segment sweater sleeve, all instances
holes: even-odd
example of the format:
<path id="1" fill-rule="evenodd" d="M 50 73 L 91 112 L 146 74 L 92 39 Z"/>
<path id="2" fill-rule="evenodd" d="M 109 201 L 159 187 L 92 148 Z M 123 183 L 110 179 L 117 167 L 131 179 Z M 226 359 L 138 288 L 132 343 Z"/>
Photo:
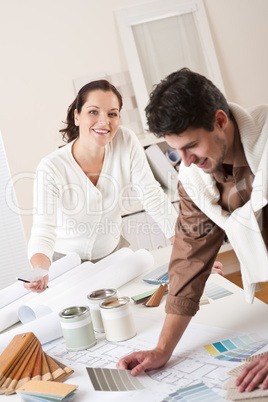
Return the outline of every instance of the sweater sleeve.
<path id="1" fill-rule="evenodd" d="M 166 305 L 166 313 L 191 316 L 195 315 L 199 308 L 199 301 L 202 295 L 206 281 L 207 280 L 216 257 L 226 233 L 213 222 L 204 214 L 199 209 L 188 196 L 180 182 L 179 181 L 180 210 L 176 226 L 175 243 L 174 242 L 169 268 L 169 278 L 170 282 Z"/>
<path id="2" fill-rule="evenodd" d="M 28 254 L 29 260 L 35 253 L 41 253 L 47 256 L 52 262 L 52 258 L 56 237 L 57 213 L 57 201 L 59 197 L 59 190 L 55 180 L 55 176 L 49 166 L 49 162 L 43 159 L 37 168 L 34 183 L 33 208 L 34 206 L 33 222 L 30 239 L 28 245 Z"/>
<path id="3" fill-rule="evenodd" d="M 175 230 L 175 225 L 177 217 L 177 213 L 174 207 L 171 203 L 160 185 L 155 179 L 149 165 L 144 150 L 133 132 L 132 139 L 131 164 L 131 182 L 138 191 L 138 196 L 144 208 L 159 226 L 167 238 L 174 236 Z"/>

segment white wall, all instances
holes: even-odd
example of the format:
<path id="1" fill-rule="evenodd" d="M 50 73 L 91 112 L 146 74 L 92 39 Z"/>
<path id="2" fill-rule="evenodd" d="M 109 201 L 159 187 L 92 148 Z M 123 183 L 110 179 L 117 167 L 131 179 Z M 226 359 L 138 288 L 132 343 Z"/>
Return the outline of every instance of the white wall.
<path id="1" fill-rule="evenodd" d="M 62 126 L 67 107 L 73 100 L 75 95 L 72 80 L 78 77 L 102 72 L 115 73 L 125 70 L 127 66 L 113 12 L 115 8 L 153 2 L 145 0 L 45 0 L 0 0 L 0 125 L 15 186 L 27 239 L 30 232 L 31 216 L 26 216 L 32 205 L 32 176 L 40 158 L 53 150 L 62 142 L 58 131 Z M 268 0 L 204 0 L 206 10 L 225 86 L 228 99 L 246 106 L 258 103 L 268 103 L 268 58 L 266 40 L 268 36 Z"/>

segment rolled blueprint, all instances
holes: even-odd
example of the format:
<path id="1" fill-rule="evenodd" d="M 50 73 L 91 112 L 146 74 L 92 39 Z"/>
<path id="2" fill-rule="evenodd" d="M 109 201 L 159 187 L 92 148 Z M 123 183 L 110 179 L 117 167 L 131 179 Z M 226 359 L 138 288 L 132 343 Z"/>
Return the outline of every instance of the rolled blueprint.
<path id="1" fill-rule="evenodd" d="M 52 263 L 49 272 L 49 282 L 53 281 L 54 279 L 67 272 L 76 266 L 81 265 L 81 260 L 78 254 L 74 253 L 70 253 L 70 254 L 64 257 L 63 258 Z M 1 290 L 0 291 L 0 309 L 4 307 L 27 294 L 31 292 L 23 287 L 22 282 L 15 282 L 15 283 Z"/>
<path id="2" fill-rule="evenodd" d="M 75 284 L 79 289 L 86 283 L 90 282 L 92 275 L 99 272 L 120 259 L 134 253 L 130 248 L 123 248 L 108 256 L 97 263 L 85 262 L 72 270 L 69 275 L 65 274 L 52 281 L 48 289 L 44 292 L 38 295 L 38 298 L 31 298 L 26 303 L 22 302 L 17 311 L 19 319 L 24 324 L 32 320 L 36 319 L 36 308 L 40 305 L 46 304 L 47 300 L 54 300 L 54 298 L 58 299 L 66 290 L 70 291 Z"/>
<path id="3" fill-rule="evenodd" d="M 142 249 L 119 258 L 114 252 L 113 258 L 114 262 L 111 264 L 107 261 L 102 260 L 100 263 L 92 264 L 89 268 L 86 277 L 84 273 L 88 270 L 83 271 L 82 277 L 77 278 L 77 282 L 73 282 L 71 286 L 66 287 L 64 282 L 59 290 L 52 296 L 50 290 L 44 292 L 45 297 L 42 298 L 42 303 L 37 303 L 37 300 L 33 303 L 19 307 L 19 317 L 22 322 L 26 322 L 31 317 L 39 317 L 52 312 L 58 312 L 62 309 L 71 306 L 87 304 L 87 295 L 95 289 L 111 287 L 117 288 L 149 270 L 153 265 L 154 261 L 151 253 Z M 81 265 L 88 264 L 87 262 Z"/>
<path id="4" fill-rule="evenodd" d="M 34 303 L 35 299 L 41 299 L 41 294 L 29 292 L 27 290 L 27 293 L 21 296 L 0 309 L 0 332 L 8 328 L 13 325 L 19 321 L 18 311 L 20 306 L 29 303 Z M 53 263 L 53 272 L 51 276 L 55 278 L 48 284 L 52 288 L 61 282 L 80 270 L 82 266 L 80 263 L 81 259 L 76 253 L 72 253 Z M 13 292 L 16 290 L 15 286 L 9 286 L 9 293 L 7 292 L 6 296 L 11 300 Z M 20 281 L 14 285 L 20 285 L 22 289 L 25 289 Z M 29 316 L 28 322 L 30 319 L 36 319 L 35 315 L 33 316 L 31 311 L 31 318 Z M 79 265 L 75 266 L 78 262 Z"/>
<path id="5" fill-rule="evenodd" d="M 57 313 L 52 313 L 39 319 L 24 325 L 21 325 L 2 334 L 0 334 L 0 355 L 6 347 L 8 345 L 15 335 L 27 332 L 33 332 L 42 344 L 49 342 L 58 338 L 62 336 L 62 332 L 59 317 Z"/>
<path id="6" fill-rule="evenodd" d="M 21 304 L 23 303 L 27 303 L 32 299 L 38 296 L 37 295 L 36 293 L 29 293 L 17 300 L 9 304 L 0 310 L 0 332 L 1 332 L 6 329 L 15 324 L 19 321 L 18 310 Z"/>

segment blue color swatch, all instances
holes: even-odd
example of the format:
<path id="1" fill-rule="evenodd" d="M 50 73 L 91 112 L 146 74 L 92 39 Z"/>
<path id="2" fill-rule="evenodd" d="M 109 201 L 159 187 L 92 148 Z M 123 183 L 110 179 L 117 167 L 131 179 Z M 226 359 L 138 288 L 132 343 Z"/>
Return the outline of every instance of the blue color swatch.
<path id="1" fill-rule="evenodd" d="M 225 340 L 206 345 L 204 347 L 211 356 L 219 360 L 225 360 L 229 361 L 240 362 L 244 359 L 249 357 L 265 346 L 267 345 L 267 341 L 262 339 L 255 339 L 253 334 L 252 336 L 247 335 L 243 335 L 243 336 Z"/>
<path id="2" fill-rule="evenodd" d="M 220 402 L 225 400 L 222 398 L 203 383 L 199 383 L 185 388 L 182 388 L 168 395 L 162 402 L 174 402 L 178 401 L 183 402 L 198 402 L 202 401 L 211 402 Z"/>

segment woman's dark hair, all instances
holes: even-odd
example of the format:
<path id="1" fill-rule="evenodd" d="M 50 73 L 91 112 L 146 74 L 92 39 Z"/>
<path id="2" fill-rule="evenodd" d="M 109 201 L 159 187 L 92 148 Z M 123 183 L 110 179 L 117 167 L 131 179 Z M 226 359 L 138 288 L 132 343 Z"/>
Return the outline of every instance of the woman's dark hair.
<path id="1" fill-rule="evenodd" d="M 218 88 L 209 80 L 205 77 L 186 68 L 180 70 L 169 75 L 156 86 L 150 96 L 149 103 L 145 109 L 149 130 L 158 137 L 170 134 L 181 134 L 189 128 L 202 128 L 213 132 L 215 120 L 215 112 L 219 109 L 223 110 L 229 118 L 232 118 L 227 101 Z"/>
<path id="2" fill-rule="evenodd" d="M 64 141 L 68 143 L 76 139 L 79 135 L 79 127 L 75 125 L 74 120 L 74 112 L 76 108 L 79 114 L 83 106 L 87 99 L 89 93 L 96 90 L 101 90 L 105 92 L 111 91 L 117 96 L 119 104 L 119 110 L 121 110 L 123 104 L 122 97 L 118 90 L 110 83 L 106 80 L 96 80 L 98 81 L 93 81 L 85 85 L 80 89 L 76 98 L 69 107 L 67 111 L 67 115 L 65 123 L 66 127 L 58 131 L 63 134 L 62 135 Z"/>

